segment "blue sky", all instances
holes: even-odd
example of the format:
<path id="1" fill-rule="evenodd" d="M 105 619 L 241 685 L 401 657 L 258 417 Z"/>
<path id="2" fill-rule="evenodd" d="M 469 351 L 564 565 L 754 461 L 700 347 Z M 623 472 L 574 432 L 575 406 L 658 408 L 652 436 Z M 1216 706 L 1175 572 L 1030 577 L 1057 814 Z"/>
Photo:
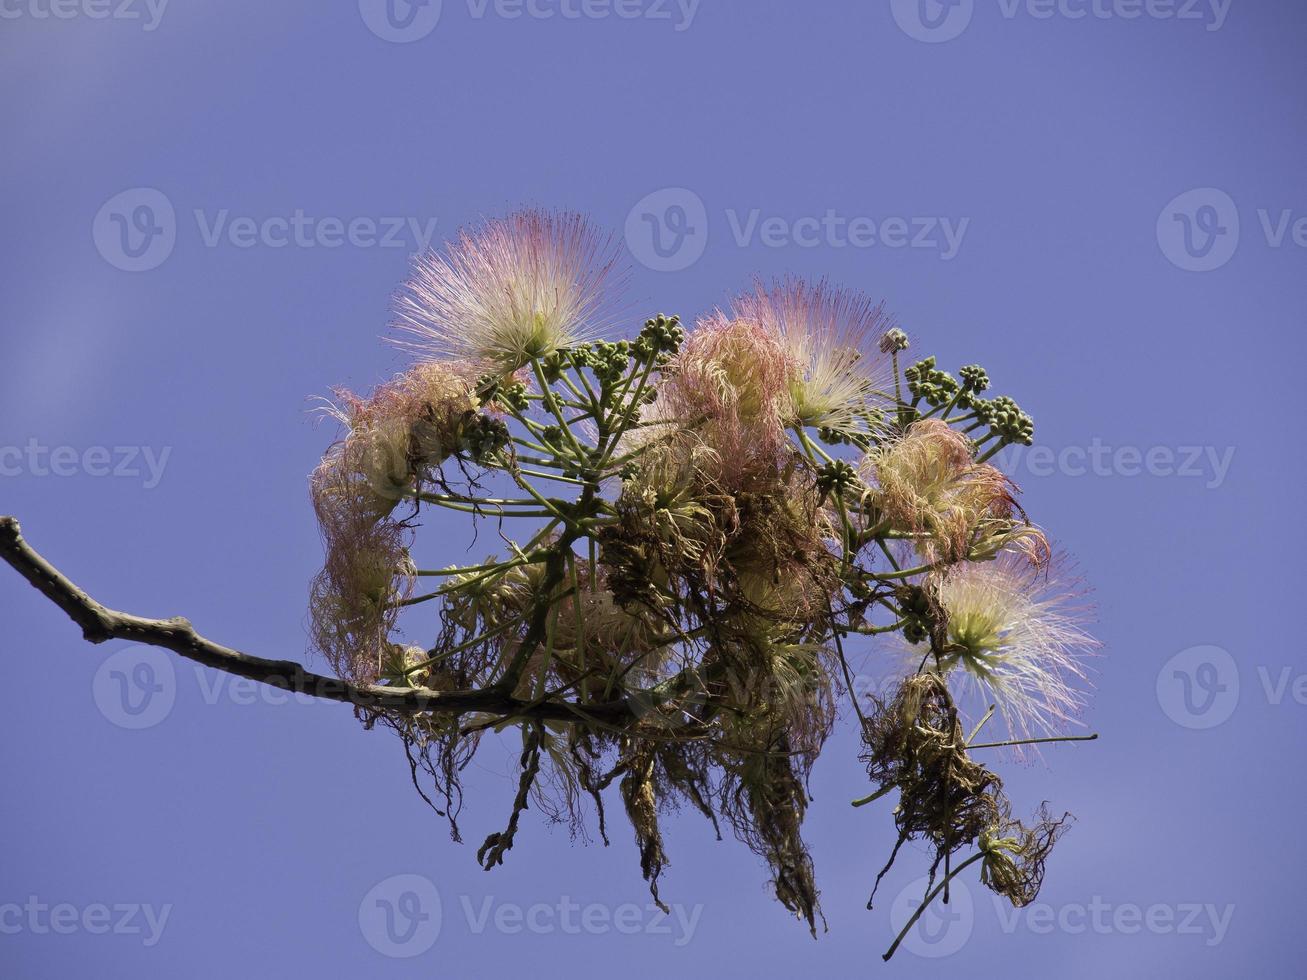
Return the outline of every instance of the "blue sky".
<path id="1" fill-rule="evenodd" d="M 185 615 L 214 639 L 266 656 L 306 657 L 306 587 L 321 557 L 305 479 L 334 433 L 312 419 L 312 398 L 339 384 L 365 389 L 403 367 L 404 355 L 381 341 L 410 252 L 468 222 L 524 204 L 581 210 L 623 237 L 634 269 L 631 314 L 706 312 L 757 274 L 825 276 L 885 298 L 922 352 L 951 368 L 977 361 L 1037 419 L 1036 447 L 1004 457 L 1033 517 L 1052 531 L 1094 588 L 1104 652 L 1086 722 L 1103 737 L 1003 771 L 1020 809 L 1046 799 L 1077 814 L 1035 907 L 1013 914 L 974 882 L 947 919 L 934 919 L 885 967 L 894 901 L 925 868 L 924 854 L 905 851 L 871 913 L 865 895 L 894 837 L 888 807 L 849 808 L 867 786 L 849 725 L 833 738 L 816 770 L 807 825 L 830 931 L 815 942 L 771 897 L 756 859 L 688 814 L 669 821 L 668 919 L 652 915 L 628 828 L 614 826 L 612 847 L 585 846 L 531 812 L 505 866 L 487 875 L 414 794 L 399 745 L 337 705 L 299 703 L 117 643 L 96 648 L 17 576 L 0 569 L 7 712 L 0 726 L 0 974 L 17 977 L 536 975 L 937 976 L 941 969 L 1018 977 L 1294 975 L 1302 842 L 1291 829 L 1307 798 L 1299 773 L 1307 693 L 1302 645 L 1286 632 L 1301 602 L 1303 452 L 1291 424 L 1303 356 L 1307 200 L 1302 115 L 1307 9 L 1274 0 L 936 0 L 825 4 L 756 0 L 478 0 L 343 2 L 0 0 L 0 262 L 0 512 L 18 515 L 30 540 L 102 602 L 146 615 Z M 515 747 L 505 740 L 478 756 L 462 823 L 473 842 L 505 819 Z M 405 901 L 419 938 L 398 956 L 366 914 L 378 900 Z M 481 554 L 453 522 L 428 532 L 448 563 Z M 125 713 L 116 684 L 157 687 L 143 714 Z M 869 686 L 890 661 L 870 643 L 854 653 Z"/>

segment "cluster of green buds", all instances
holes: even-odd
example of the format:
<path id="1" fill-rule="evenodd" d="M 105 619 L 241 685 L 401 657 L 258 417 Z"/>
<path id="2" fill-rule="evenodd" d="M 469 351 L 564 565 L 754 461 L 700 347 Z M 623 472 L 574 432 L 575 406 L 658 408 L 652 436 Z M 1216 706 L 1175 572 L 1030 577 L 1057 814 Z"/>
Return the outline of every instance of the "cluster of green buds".
<path id="1" fill-rule="evenodd" d="M 933 624 L 934 616 L 926 590 L 918 584 L 900 586 L 895 592 L 901 614 L 903 637 L 911 644 L 921 643 L 928 637 Z"/>
<path id="2" fill-rule="evenodd" d="M 590 368 L 604 391 L 609 391 L 625 377 L 630 363 L 631 346 L 628 341 L 623 340 L 616 342 L 599 341 L 579 349 L 576 354 L 582 359 L 580 363 Z"/>
<path id="3" fill-rule="evenodd" d="M 987 426 L 992 434 L 999 437 L 999 446 L 1015 443 L 1029 445 L 1033 442 L 1034 420 L 1008 396 L 1000 396 L 990 399 L 980 398 L 980 393 L 990 388 L 990 380 L 984 368 L 977 364 L 966 365 L 958 371 L 958 377 L 937 368 L 935 357 L 929 356 L 904 369 L 903 374 L 913 401 L 906 415 L 900 413 L 905 424 L 920 416 L 915 407 L 923 401 L 933 409 L 924 416 L 938 415 L 947 421 L 954 408 L 970 413 L 976 424 L 971 427 Z"/>
<path id="4" fill-rule="evenodd" d="M 646 322 L 635 344 L 635 353 L 643 359 L 651 356 L 667 358 L 676 353 L 686 338 L 686 332 L 677 315 L 670 317 L 659 314 Z"/>
<path id="5" fill-rule="evenodd" d="M 882 430 L 885 424 L 885 412 L 879 408 L 867 407 L 851 413 L 857 418 L 861 418 L 863 425 L 863 432 L 852 429 L 838 429 L 831 427 L 819 427 L 817 431 L 818 437 L 826 444 L 832 446 L 847 445 L 865 453 L 872 445 L 874 441 L 870 434 Z"/>
<path id="6" fill-rule="evenodd" d="M 973 406 L 977 419 L 987 425 L 1001 437 L 1004 442 L 1031 445 L 1033 441 L 1034 423 L 1032 418 L 1022 410 L 1014 400 L 1006 396 L 1000 396 L 989 400 L 976 399 Z"/>
<path id="7" fill-rule="evenodd" d="M 529 405 L 528 388 L 524 383 L 491 374 L 484 376 L 478 380 L 476 388 L 477 397 L 483 405 L 498 404 L 509 410 L 526 411 Z"/>
<path id="8" fill-rule="evenodd" d="M 983 367 L 977 364 L 963 366 L 958 372 L 962 388 L 959 404 L 965 407 L 970 407 L 975 403 L 974 395 L 989 388 L 990 382 L 987 374 Z"/>
<path id="9" fill-rule="evenodd" d="M 904 369 L 904 375 L 914 399 L 923 400 L 933 407 L 938 407 L 949 403 L 961 390 L 958 382 L 950 373 L 936 369 L 936 357 L 930 356 Z"/>
<path id="10" fill-rule="evenodd" d="M 511 433 L 503 421 L 484 414 L 476 414 L 463 429 L 463 437 L 469 456 L 478 463 L 485 464 L 511 443 Z"/>
<path id="11" fill-rule="evenodd" d="M 897 327 L 887 330 L 881 339 L 880 349 L 883 353 L 896 354 L 900 351 L 905 350 L 909 347 L 909 338 L 905 331 Z"/>
<path id="12" fill-rule="evenodd" d="M 541 362 L 545 378 L 551 383 L 557 381 L 568 368 L 589 369 L 599 383 L 601 392 L 605 398 L 626 379 L 633 358 L 639 363 L 653 362 L 657 366 L 662 366 L 678 350 L 686 335 L 678 316 L 659 315 L 648 320 L 635 341 L 596 341 L 557 351 Z"/>
<path id="13" fill-rule="evenodd" d="M 817 471 L 816 482 L 817 488 L 822 495 L 841 494 L 857 486 L 860 481 L 857 471 L 853 465 L 843 459 L 835 459 L 821 466 Z"/>

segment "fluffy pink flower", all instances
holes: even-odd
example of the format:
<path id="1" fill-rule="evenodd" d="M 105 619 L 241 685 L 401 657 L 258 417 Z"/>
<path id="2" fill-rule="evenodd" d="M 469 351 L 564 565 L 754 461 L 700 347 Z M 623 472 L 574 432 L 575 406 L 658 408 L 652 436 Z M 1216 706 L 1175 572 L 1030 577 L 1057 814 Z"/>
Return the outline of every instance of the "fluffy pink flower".
<path id="1" fill-rule="evenodd" d="M 928 419 L 914 422 L 901 437 L 879 444 L 865 456 L 859 469 L 864 480 L 873 490 L 873 500 L 881 518 L 894 530 L 926 533 L 930 537 L 919 542 L 923 554 L 931 560 L 964 558 L 979 538 L 1009 530 L 1016 488 L 995 466 L 975 463 L 973 445 L 966 436 L 942 420 Z"/>
<path id="2" fill-rule="evenodd" d="M 456 241 L 447 245 L 444 255 L 430 250 L 415 259 L 412 274 L 397 300 L 398 326 L 416 337 L 410 346 L 439 355 L 469 360 L 489 370 L 510 374 L 532 359 L 592 338 L 606 326 L 613 313 L 615 294 L 626 278 L 618 268 L 619 246 L 615 239 L 597 232 L 581 215 L 528 210 L 484 222 L 478 229 L 461 231 Z"/>
<path id="3" fill-rule="evenodd" d="M 848 436 L 877 430 L 883 413 L 893 405 L 891 364 L 880 348 L 881 339 L 893 323 L 882 307 L 860 293 L 832 286 L 824 281 L 812 284 L 796 278 L 765 285 L 758 281 L 753 292 L 737 299 L 732 310 L 737 318 L 750 321 L 780 338 L 797 367 L 788 384 L 791 402 L 787 424 L 833 429 Z"/>
<path id="4" fill-rule="evenodd" d="M 730 317 L 719 311 L 699 321 L 665 374 L 655 418 L 660 421 L 679 420 L 685 431 L 715 455 L 717 472 L 713 475 L 728 487 L 739 486 L 747 475 L 774 466 L 787 442 L 783 426 L 789 402 L 788 389 L 797 364 L 779 337 L 752 320 Z"/>

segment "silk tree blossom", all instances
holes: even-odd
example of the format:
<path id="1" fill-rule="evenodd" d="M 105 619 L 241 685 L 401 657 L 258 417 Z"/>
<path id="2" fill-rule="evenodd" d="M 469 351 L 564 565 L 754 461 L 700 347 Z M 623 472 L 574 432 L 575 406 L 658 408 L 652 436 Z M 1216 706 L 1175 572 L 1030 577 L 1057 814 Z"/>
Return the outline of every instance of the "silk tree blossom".
<path id="1" fill-rule="evenodd" d="M 754 320 L 731 317 L 719 310 L 700 320 L 668 368 L 654 419 L 665 426 L 668 420 L 679 419 L 691 442 L 709 448 L 717 463 L 713 477 L 728 487 L 738 487 L 754 473 L 774 468 L 787 443 L 784 430 L 788 386 L 797 364 L 781 340 Z"/>
<path id="2" fill-rule="evenodd" d="M 415 258 L 412 273 L 397 299 L 398 327 L 417 338 L 408 344 L 424 352 L 471 361 L 488 371 L 509 375 L 532 360 L 596 337 L 607 326 L 626 273 L 618 268 L 619 247 L 615 239 L 594 229 L 581 215 L 527 209 L 464 231 L 441 254 L 431 250 Z"/>
<path id="3" fill-rule="evenodd" d="M 338 390 L 331 412 L 344 427 L 309 481 L 326 554 L 310 593 L 312 641 L 347 684 L 281 662 L 243 656 L 170 621 L 129 616 L 98 605 L 27 546 L 14 519 L 0 516 L 0 556 L 98 638 L 131 636 L 247 678 L 352 704 L 367 728 L 389 727 L 401 737 L 412 783 L 458 838 L 463 779 L 486 730 L 517 728 L 523 745 L 509 810 L 475 853 L 483 869 L 503 864 L 528 805 L 583 836 L 592 811 L 606 844 L 604 787 L 614 788 L 635 831 L 642 873 L 656 902 L 666 855 L 659 816 L 691 807 L 765 861 L 777 899 L 817 935 L 820 893 L 801 827 L 812 770 L 836 719 L 836 700 L 859 695 L 847 654 L 857 636 L 894 635 L 913 658 L 891 696 L 854 699 L 872 788 L 853 805 L 876 805 L 898 831 L 883 877 L 906 842 L 932 849 L 931 889 L 904 929 L 967 867 L 1018 906 L 1036 897 L 1048 850 L 1066 823 L 1041 814 L 1030 827 L 1015 823 L 999 777 L 980 750 L 1060 736 L 1084 704 L 1087 656 L 1096 651 L 1075 586 L 1061 580 L 1044 536 L 1013 499 L 1017 488 L 981 460 L 1032 438 L 1033 422 L 1007 394 L 985 399 L 989 374 L 973 363 L 950 375 L 929 355 L 887 379 L 909 339 L 859 294 L 788 279 L 703 318 L 688 336 L 677 318 L 658 313 L 626 341 L 577 345 L 603 322 L 615 276 L 613 245 L 573 215 L 525 211 L 466 232 L 442 254 L 422 256 L 399 304 L 401 324 L 430 356 L 362 397 Z M 494 524 L 497 554 L 471 558 L 438 512 L 461 514 L 474 546 L 484 521 Z M 419 535 L 460 551 L 458 564 L 422 568 L 411 557 Z M 969 722 L 993 702 L 1016 738 L 968 737 Z"/>
<path id="4" fill-rule="evenodd" d="M 339 404 L 330 405 L 326 412 L 347 427 L 348 433 L 335 465 L 347 465 L 363 478 L 378 498 L 378 503 L 393 506 L 412 486 L 415 475 L 437 465 L 458 448 L 461 426 L 479 406 L 474 394 L 474 369 L 465 364 L 425 360 L 377 388 L 369 397 L 361 397 L 343 389 L 335 391 Z"/>
<path id="5" fill-rule="evenodd" d="M 326 561 L 311 590 L 311 632 L 316 646 L 343 676 L 373 681 L 394 651 L 388 638 L 397 621 L 398 603 L 411 592 L 413 567 L 407 551 L 411 530 L 389 516 L 420 475 L 437 466 L 458 448 L 463 424 L 478 408 L 467 366 L 431 361 L 419 363 L 363 397 L 341 389 L 328 412 L 348 429 L 323 459 L 311 478 L 311 494 L 324 541 Z"/>
<path id="6" fill-rule="evenodd" d="M 1016 740 L 1059 735 L 1068 724 L 1077 724 L 1076 716 L 1085 703 L 1085 693 L 1075 685 L 1087 678 L 1086 660 L 1100 645 L 1082 628 L 1089 615 L 1072 583 L 1063 579 L 1056 560 L 1039 567 L 1019 552 L 1005 552 L 991 562 L 963 562 L 950 567 L 936 586 L 937 600 L 946 620 L 947 646 L 937 665 L 963 700 L 986 706 L 994 704 Z"/>
<path id="7" fill-rule="evenodd" d="M 893 323 L 882 307 L 856 291 L 837 288 L 823 281 L 814 285 L 797 278 L 771 284 L 756 283 L 753 292 L 738 299 L 734 305 L 735 316 L 753 322 L 779 337 L 797 366 L 789 384 L 790 404 L 787 424 L 829 429 L 847 438 L 878 430 L 885 412 L 893 406 L 891 362 L 881 350 L 880 341 Z"/>
<path id="8" fill-rule="evenodd" d="M 965 558 L 979 531 L 1007 531 L 1015 507 L 1013 483 L 995 467 L 975 462 L 971 440 L 944 421 L 930 419 L 914 422 L 900 438 L 881 444 L 865 456 L 860 467 L 861 476 L 873 490 L 873 500 L 881 520 L 894 530 L 928 534 L 918 547 L 931 560 L 941 557 L 950 560 Z"/>
<path id="9" fill-rule="evenodd" d="M 398 616 L 397 604 L 411 592 L 413 567 L 408 552 L 410 530 L 385 516 L 394 503 L 380 498 L 360 468 L 359 444 L 346 440 L 339 443 L 316 470 L 311 481 L 312 498 L 325 545 L 325 562 L 310 589 L 310 634 L 315 645 L 341 676 L 364 682 L 374 681 L 390 648 L 389 637 Z"/>

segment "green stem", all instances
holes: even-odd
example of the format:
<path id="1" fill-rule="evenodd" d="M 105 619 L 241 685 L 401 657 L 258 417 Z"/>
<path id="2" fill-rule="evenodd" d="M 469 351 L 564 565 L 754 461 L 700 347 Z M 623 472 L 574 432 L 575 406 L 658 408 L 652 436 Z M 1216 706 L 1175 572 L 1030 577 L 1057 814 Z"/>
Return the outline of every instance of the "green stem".
<path id="1" fill-rule="evenodd" d="M 907 922 L 883 957 L 883 961 L 888 961 L 892 956 L 909 931 L 913 927 L 929 905 L 945 888 L 951 880 L 967 867 L 984 857 L 984 851 L 975 854 L 947 874 L 943 879 L 926 897 Z"/>
<path id="2" fill-rule="evenodd" d="M 885 626 L 857 627 L 853 627 L 851 631 L 863 635 L 878 635 L 888 633 L 895 632 L 903 628 L 907 621 L 903 618 L 894 623 Z"/>
<path id="3" fill-rule="evenodd" d="M 538 358 L 532 357 L 530 363 L 543 395 L 543 402 L 557 421 L 566 439 L 575 453 L 578 461 L 585 460 L 586 452 L 573 434 L 567 419 L 566 419 L 548 382 Z"/>
<path id="4" fill-rule="evenodd" d="M 1098 732 L 1083 736 L 1061 736 L 1021 739 L 986 743 L 968 744 L 966 748 L 971 749 L 1000 747 L 1033 744 L 1064 742 L 1093 741 L 1099 738 Z"/>
<path id="5" fill-rule="evenodd" d="M 481 516 L 494 516 L 510 518 L 534 518 L 555 516 L 554 511 L 508 511 L 498 507 L 490 507 L 474 505 L 469 505 L 444 501 L 429 501 L 434 505 L 461 512 L 475 514 Z"/>
<path id="6" fill-rule="evenodd" d="M 977 458 L 976 463 L 980 464 L 985 462 L 1008 445 L 1011 444 L 1004 438 L 995 443 L 990 449 L 981 456 Z"/>
<path id="7" fill-rule="evenodd" d="M 635 392 L 626 403 L 618 418 L 618 426 L 608 432 L 608 442 L 602 453 L 596 466 L 596 470 L 602 470 L 620 441 L 620 437 L 629 427 L 640 404 L 649 378 L 653 371 L 656 355 L 651 355 L 646 363 Z M 636 372 L 632 372 L 626 388 L 629 392 L 630 378 L 634 378 Z"/>
<path id="8" fill-rule="evenodd" d="M 466 566 L 447 569 L 423 570 L 418 570 L 415 574 L 420 577 L 444 577 L 482 572 L 490 572 L 500 570 L 506 571 L 518 566 L 542 561 L 544 557 L 543 552 L 536 552 L 525 557 L 473 566 Z"/>
<path id="9" fill-rule="evenodd" d="M 871 573 L 871 577 L 881 580 L 900 579 L 905 579 L 917 575 L 927 573 L 939 567 L 937 562 L 932 564 L 920 565 L 912 568 L 897 570 L 893 572 L 879 573 Z"/>
<path id="10" fill-rule="evenodd" d="M 445 650 L 421 662 L 406 668 L 403 673 L 405 677 L 483 642 L 493 639 L 522 622 L 521 617 L 516 617 L 510 621 L 482 634 L 451 649 Z"/>
<path id="11" fill-rule="evenodd" d="M 894 787 L 893 783 L 885 786 L 865 797 L 852 801 L 852 806 L 857 807 L 861 807 L 871 803 L 881 798 L 891 791 Z"/>
<path id="12" fill-rule="evenodd" d="M 969 749 L 973 741 L 979 732 L 995 713 L 996 705 L 992 704 L 973 729 L 967 739 L 966 745 Z"/>

